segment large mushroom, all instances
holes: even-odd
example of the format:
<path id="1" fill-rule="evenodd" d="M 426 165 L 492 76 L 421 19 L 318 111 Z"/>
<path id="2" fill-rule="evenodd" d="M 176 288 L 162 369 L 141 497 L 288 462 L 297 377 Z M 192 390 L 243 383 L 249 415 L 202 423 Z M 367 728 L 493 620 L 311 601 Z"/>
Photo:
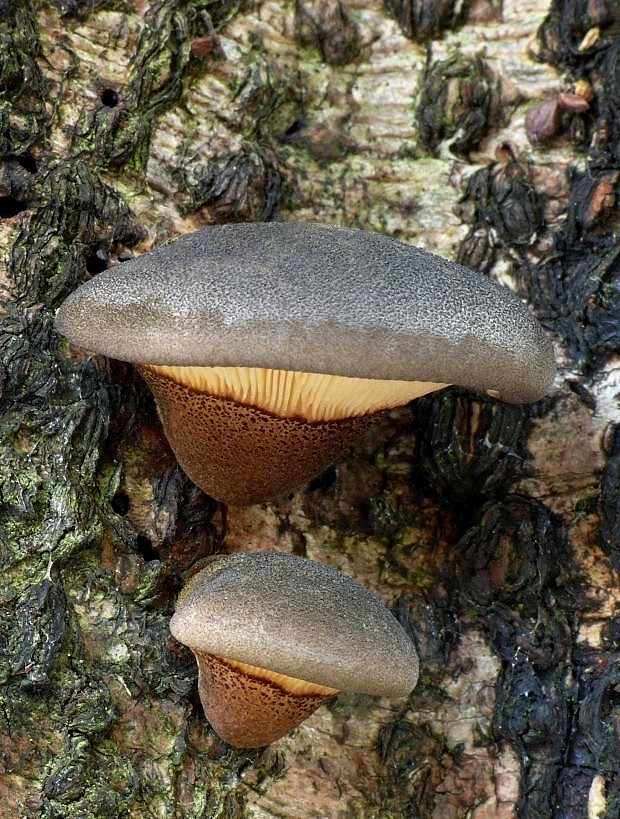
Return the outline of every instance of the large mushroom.
<path id="1" fill-rule="evenodd" d="M 535 401 L 546 394 L 554 378 L 555 364 L 551 346 L 538 323 L 515 295 L 487 278 L 420 249 L 375 233 L 308 223 L 258 223 L 208 227 L 102 273 L 77 289 L 60 307 L 55 328 L 77 346 L 135 364 L 154 393 L 164 429 L 181 466 L 198 486 L 223 503 L 245 505 L 273 498 L 295 489 L 331 462 L 383 411 L 452 383 L 514 401 Z"/>
<path id="2" fill-rule="evenodd" d="M 208 720 L 222 739 L 237 747 L 257 747 L 271 743 L 290 731 L 326 701 L 343 691 L 390 697 L 406 696 L 414 689 L 418 676 L 418 659 L 415 647 L 399 623 L 378 599 L 353 579 L 334 569 L 303 558 L 271 552 L 212 557 L 204 568 L 192 576 L 180 596 L 169 627 L 175 639 L 191 648 L 199 667 L 199 694 Z"/>

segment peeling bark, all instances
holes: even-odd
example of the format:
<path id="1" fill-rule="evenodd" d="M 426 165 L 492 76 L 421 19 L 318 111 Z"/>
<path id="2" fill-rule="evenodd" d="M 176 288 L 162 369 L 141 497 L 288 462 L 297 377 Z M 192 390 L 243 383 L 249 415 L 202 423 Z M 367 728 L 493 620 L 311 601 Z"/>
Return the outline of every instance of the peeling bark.
<path id="1" fill-rule="evenodd" d="M 620 803 L 618 717 L 619 383 L 619 187 L 618 20 L 614 0 L 419 2 L 311 0 L 307 2 L 0 0 L 0 557 L 2 573 L 0 798 L 7 816 L 47 817 L 615 817 Z M 529 408 L 512 407 L 450 389 L 384 417 L 346 457 L 289 499 L 226 513 L 182 475 L 161 432 L 152 399 L 132 368 L 72 349 L 51 330 L 55 308 L 81 281 L 179 234 L 212 223 L 277 218 L 321 221 L 383 231 L 481 270 L 515 290 L 529 302 L 554 339 L 561 370 L 552 396 Z M 185 574 L 195 561 L 218 550 L 280 549 L 327 563 L 354 575 L 392 608 L 420 646 L 422 682 L 405 702 L 346 695 L 319 711 L 290 736 L 259 752 L 232 751 L 214 735 L 199 709 L 194 658 L 169 637 L 167 624 Z M 563 109 L 545 143 L 531 145 L 525 117 L 539 102 L 572 92 L 577 81 L 591 88 L 590 105 Z"/>

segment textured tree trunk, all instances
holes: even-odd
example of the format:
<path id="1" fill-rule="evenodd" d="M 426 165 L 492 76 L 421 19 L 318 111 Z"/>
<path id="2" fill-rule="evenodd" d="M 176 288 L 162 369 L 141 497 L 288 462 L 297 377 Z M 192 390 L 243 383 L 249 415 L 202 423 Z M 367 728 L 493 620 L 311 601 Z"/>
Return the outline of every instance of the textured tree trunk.
<path id="1" fill-rule="evenodd" d="M 0 433 L 1 683 L 0 813 L 12 817 L 610 817 L 620 814 L 619 686 L 620 418 L 618 200 L 620 156 L 618 7 L 614 0 L 474 0 L 459 4 L 436 0 L 267 0 L 253 4 L 224 0 L 40 0 L 0 0 Z M 52 332 L 53 311 L 79 283 L 108 267 L 182 233 L 213 222 L 311 219 L 385 232 L 483 271 L 521 293 L 555 341 L 560 370 L 553 395 L 531 407 L 508 406 L 452 388 L 386 416 L 347 457 L 293 496 L 272 504 L 227 512 L 203 496 L 180 471 L 161 432 L 151 396 L 132 368 L 72 348 Z M 308 556 L 351 573 L 392 607 L 419 645 L 422 678 L 411 698 L 398 702 L 348 695 L 320 710 L 294 733 L 262 751 L 233 751 L 216 738 L 200 711 L 193 657 L 170 637 L 167 625 L 185 574 L 195 560 L 216 551 L 275 549 Z"/>

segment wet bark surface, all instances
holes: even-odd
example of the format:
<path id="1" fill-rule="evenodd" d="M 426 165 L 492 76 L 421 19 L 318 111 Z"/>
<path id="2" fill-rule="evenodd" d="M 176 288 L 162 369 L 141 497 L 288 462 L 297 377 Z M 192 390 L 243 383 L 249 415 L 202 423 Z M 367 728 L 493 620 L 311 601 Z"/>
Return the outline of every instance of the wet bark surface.
<path id="1" fill-rule="evenodd" d="M 0 597 L 0 796 L 6 816 L 35 817 L 616 817 L 620 810 L 618 713 L 620 490 L 620 336 L 618 18 L 615 2 L 494 2 L 275 2 L 0 0 Z M 194 487 L 175 464 L 147 388 L 131 367 L 72 348 L 52 331 L 54 310 L 80 282 L 163 241 L 206 224 L 276 219 L 313 220 L 380 230 L 478 269 L 516 290 L 529 303 L 555 342 L 560 371 L 552 395 L 532 407 L 515 407 L 452 388 L 383 417 L 344 458 L 296 494 L 272 504 L 226 511 Z M 328 563 L 356 577 L 388 604 L 419 645 L 421 682 L 409 698 L 398 702 L 346 695 L 319 711 L 290 736 L 261 751 L 233 751 L 216 737 L 200 712 L 193 656 L 171 638 L 167 625 L 185 575 L 196 561 L 217 551 L 279 549 Z"/>

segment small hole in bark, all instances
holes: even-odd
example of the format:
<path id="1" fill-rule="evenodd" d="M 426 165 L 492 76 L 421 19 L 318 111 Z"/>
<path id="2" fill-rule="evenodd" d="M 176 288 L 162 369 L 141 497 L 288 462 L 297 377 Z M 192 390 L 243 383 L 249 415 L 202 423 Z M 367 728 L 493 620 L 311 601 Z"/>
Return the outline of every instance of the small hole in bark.
<path id="1" fill-rule="evenodd" d="M 282 136 L 281 139 L 282 142 L 292 141 L 296 139 L 302 133 L 306 130 L 307 124 L 304 120 L 300 119 L 296 119 L 287 129 Z"/>
<path id="2" fill-rule="evenodd" d="M 124 492 L 120 491 L 115 493 L 111 501 L 111 506 L 114 512 L 122 516 L 126 515 L 129 511 L 131 507 L 131 500 Z"/>
<path id="3" fill-rule="evenodd" d="M 110 88 L 106 88 L 101 92 L 100 99 L 103 105 L 109 108 L 112 108 L 117 106 L 119 102 L 119 96 L 117 92 Z"/>
<path id="4" fill-rule="evenodd" d="M 329 491 L 334 485 L 337 478 L 337 474 L 336 467 L 332 465 L 325 470 L 320 474 L 309 481 L 308 486 L 309 491 Z"/>
<path id="5" fill-rule="evenodd" d="M 23 154 L 15 157 L 17 161 L 28 173 L 35 174 L 37 171 L 37 166 L 35 161 L 31 154 Z"/>
<path id="6" fill-rule="evenodd" d="M 10 196 L 0 197 L 0 218 L 9 218 L 14 216 L 25 210 L 26 210 L 26 204 Z"/>
<path id="7" fill-rule="evenodd" d="M 87 257 L 86 262 L 86 266 L 87 270 L 92 276 L 102 272 L 107 269 L 109 262 L 109 254 L 104 250 L 99 250 Z"/>
<path id="8" fill-rule="evenodd" d="M 147 536 L 143 534 L 139 534 L 137 537 L 136 544 L 138 551 L 147 562 L 159 559 L 159 555 L 153 546 L 151 539 Z"/>

